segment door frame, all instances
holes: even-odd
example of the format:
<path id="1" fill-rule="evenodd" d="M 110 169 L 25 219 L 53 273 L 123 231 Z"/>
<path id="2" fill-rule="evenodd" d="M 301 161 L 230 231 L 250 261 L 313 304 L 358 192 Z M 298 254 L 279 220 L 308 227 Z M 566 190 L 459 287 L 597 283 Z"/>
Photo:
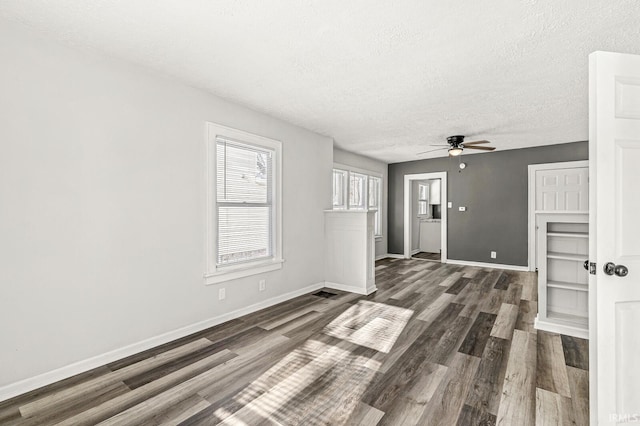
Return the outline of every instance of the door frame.
<path id="1" fill-rule="evenodd" d="M 551 163 L 532 164 L 528 166 L 528 265 L 529 271 L 536 272 L 536 240 L 535 201 L 536 181 L 535 176 L 537 171 L 547 170 L 564 169 L 589 167 L 589 160 L 580 160 L 576 161 Z"/>
<path id="2" fill-rule="evenodd" d="M 441 262 L 446 264 L 447 258 L 447 233 L 448 229 L 447 224 L 448 209 L 447 182 L 447 172 L 434 172 L 415 174 L 410 174 L 404 175 L 404 258 L 408 259 L 411 258 L 411 234 L 412 229 L 411 212 L 411 186 L 412 181 L 432 179 L 441 179 L 441 221 Z"/>

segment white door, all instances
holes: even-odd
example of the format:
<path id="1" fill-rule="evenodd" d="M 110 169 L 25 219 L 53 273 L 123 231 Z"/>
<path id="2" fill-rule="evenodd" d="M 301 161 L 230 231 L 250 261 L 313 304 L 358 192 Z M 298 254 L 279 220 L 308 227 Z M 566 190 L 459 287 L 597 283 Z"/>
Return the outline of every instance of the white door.
<path id="1" fill-rule="evenodd" d="M 640 56 L 601 52 L 590 54 L 590 187 L 590 260 L 596 262 L 596 275 L 590 275 L 590 348 L 591 412 L 593 424 L 615 424 L 640 421 L 640 221 L 638 217 L 640 207 Z M 609 262 L 616 266 L 611 275 L 604 272 L 603 266 Z M 629 272 L 625 277 L 623 264 Z"/>
<path id="2" fill-rule="evenodd" d="M 529 212 L 529 264 L 532 271 L 538 268 L 537 256 L 538 236 L 536 231 L 538 224 L 538 215 L 553 212 L 588 213 L 589 205 L 589 196 L 588 161 L 573 161 L 571 162 L 536 164 L 529 166 L 529 195 L 530 199 Z"/>
<path id="3" fill-rule="evenodd" d="M 577 211 L 584 212 L 588 210 L 588 167 L 581 167 L 579 168 L 567 168 L 536 171 L 536 210 L 548 212 L 557 211 Z"/>

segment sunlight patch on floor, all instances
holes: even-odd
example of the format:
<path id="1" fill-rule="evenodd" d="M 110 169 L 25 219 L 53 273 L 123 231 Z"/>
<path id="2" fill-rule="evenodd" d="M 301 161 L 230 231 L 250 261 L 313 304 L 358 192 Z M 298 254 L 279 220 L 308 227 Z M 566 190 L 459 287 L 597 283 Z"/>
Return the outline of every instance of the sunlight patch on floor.
<path id="1" fill-rule="evenodd" d="M 330 336 L 342 339 L 358 345 L 374 349 L 381 352 L 388 353 L 413 314 L 412 310 L 375 302 L 361 301 L 347 310 L 325 327 L 324 333 Z"/>
<path id="2" fill-rule="evenodd" d="M 310 425 L 343 424 L 347 422 L 381 365 L 379 360 L 372 358 L 375 352 L 389 353 L 414 311 L 386 304 L 360 300 L 327 325 L 317 339 L 310 339 L 294 350 L 222 406 L 215 411 L 215 416 L 225 425 L 263 424 Z"/>
<path id="3" fill-rule="evenodd" d="M 372 361 L 367 357 L 354 354 L 346 349 L 314 340 L 309 340 L 300 348 L 292 352 L 234 397 L 229 407 L 222 407 L 215 412 L 216 417 L 225 420 L 220 424 L 236 425 L 261 423 L 267 420 L 273 424 L 303 424 L 307 425 L 326 424 L 328 417 L 340 424 L 339 418 L 347 419 L 355 408 L 366 387 L 375 376 L 375 370 L 364 366 Z M 231 415 L 234 406 L 241 407 Z"/>

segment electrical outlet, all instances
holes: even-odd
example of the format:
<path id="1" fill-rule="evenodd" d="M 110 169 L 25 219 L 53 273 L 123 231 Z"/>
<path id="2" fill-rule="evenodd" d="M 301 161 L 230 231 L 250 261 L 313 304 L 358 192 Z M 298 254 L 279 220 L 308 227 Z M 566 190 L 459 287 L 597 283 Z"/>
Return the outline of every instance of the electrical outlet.
<path id="1" fill-rule="evenodd" d="M 448 202 L 447 204 L 448 208 L 452 208 L 453 207 L 453 203 L 452 202 Z"/>
<path id="2" fill-rule="evenodd" d="M 259 291 L 264 291 L 266 288 L 266 280 L 263 279 L 259 281 Z"/>
<path id="3" fill-rule="evenodd" d="M 491 251 L 491 257 L 492 259 L 496 259 L 497 256 L 497 252 L 495 251 Z"/>
<path id="4" fill-rule="evenodd" d="M 219 291 L 219 300 L 224 300 L 226 297 L 226 289 L 224 288 L 220 288 Z"/>

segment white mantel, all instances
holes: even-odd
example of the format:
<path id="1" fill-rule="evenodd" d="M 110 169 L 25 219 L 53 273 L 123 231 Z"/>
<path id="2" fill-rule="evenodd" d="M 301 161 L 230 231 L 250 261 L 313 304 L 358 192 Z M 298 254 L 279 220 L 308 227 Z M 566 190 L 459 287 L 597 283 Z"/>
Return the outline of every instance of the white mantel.
<path id="1" fill-rule="evenodd" d="M 374 228 L 374 210 L 325 210 L 325 287 L 367 295 L 376 291 L 375 280 L 375 267 L 374 263 L 375 251 Z"/>

